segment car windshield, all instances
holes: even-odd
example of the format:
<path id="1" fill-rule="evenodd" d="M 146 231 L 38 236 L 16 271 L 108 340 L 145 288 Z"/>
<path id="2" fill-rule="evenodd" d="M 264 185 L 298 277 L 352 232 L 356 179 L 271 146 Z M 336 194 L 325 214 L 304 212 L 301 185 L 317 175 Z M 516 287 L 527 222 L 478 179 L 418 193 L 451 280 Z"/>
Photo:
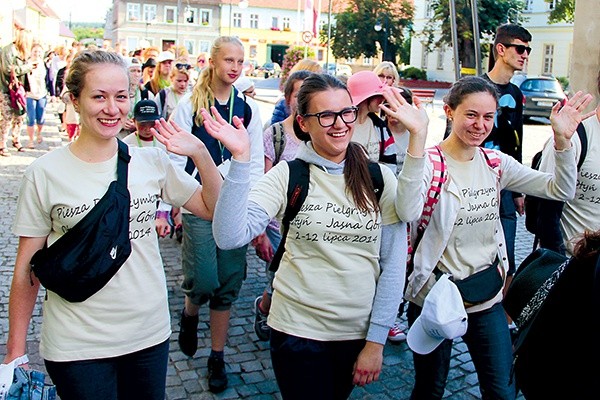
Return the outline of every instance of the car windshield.
<path id="1" fill-rule="evenodd" d="M 527 80 L 523 83 L 521 87 L 523 90 L 541 92 L 546 92 L 559 93 L 563 90 L 560 85 L 557 81 L 554 80 L 540 79 L 531 80 Z"/>

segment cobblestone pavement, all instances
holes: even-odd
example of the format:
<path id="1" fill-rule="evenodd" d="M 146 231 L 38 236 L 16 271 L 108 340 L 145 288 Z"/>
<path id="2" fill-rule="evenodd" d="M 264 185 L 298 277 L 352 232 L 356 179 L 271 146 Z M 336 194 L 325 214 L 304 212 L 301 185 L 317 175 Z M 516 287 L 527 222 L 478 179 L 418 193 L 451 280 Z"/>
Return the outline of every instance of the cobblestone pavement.
<path id="1" fill-rule="evenodd" d="M 264 265 L 250 249 L 248 253 L 247 277 L 243 285 L 238 301 L 234 304 L 225 356 L 229 378 L 229 388 L 217 396 L 208 391 L 206 362 L 210 349 L 207 306 L 201 307 L 199 334 L 199 348 L 195 357 L 189 358 L 180 351 L 177 343 L 178 317 L 183 305 L 183 295 L 180 288 L 182 278 L 180 258 L 180 246 L 174 239 L 164 238 L 160 243 L 167 279 L 173 330 L 167 381 L 166 399 L 281 399 L 270 360 L 268 343 L 259 341 L 253 331 L 253 301 L 262 291 L 267 280 L 264 271 Z M 8 294 L 16 252 L 17 240 L 10 230 L 15 210 L 21 176 L 26 166 L 39 156 L 56 147 L 66 144 L 66 136 L 57 132 L 58 120 L 52 112 L 51 104 L 44 133 L 44 142 L 35 149 L 17 153 L 14 148 L 9 149 L 13 157 L 0 157 L 0 174 L 2 178 L 0 189 L 1 212 L 4 216 L 0 221 L 0 352 L 4 355 L 8 326 Z M 380 380 L 363 388 L 356 388 L 352 394 L 351 399 L 408 399 L 413 381 L 413 369 L 411 353 L 405 342 L 385 345 L 384 364 Z M 460 339 L 454 343 L 450 374 L 446 390 L 446 399 L 480 399 L 475 370 L 465 345 Z M 44 370 L 43 362 L 38 355 L 38 347 L 43 291 L 40 291 L 39 300 L 29 329 L 28 348 L 32 366 Z M 517 261 L 521 260 L 531 251 L 532 237 L 523 229 L 524 218 L 519 218 L 517 242 Z M 540 149 L 544 137 L 540 137 L 535 146 Z"/>

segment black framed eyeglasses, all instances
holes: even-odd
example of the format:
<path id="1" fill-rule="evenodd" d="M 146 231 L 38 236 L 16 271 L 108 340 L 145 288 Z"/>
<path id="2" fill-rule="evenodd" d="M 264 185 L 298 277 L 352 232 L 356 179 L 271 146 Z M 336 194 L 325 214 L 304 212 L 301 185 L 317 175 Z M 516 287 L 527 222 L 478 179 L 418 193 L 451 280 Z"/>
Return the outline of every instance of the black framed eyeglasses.
<path id="1" fill-rule="evenodd" d="M 178 70 L 188 70 L 192 68 L 193 67 L 189 64 L 185 63 L 176 63 L 175 66 Z"/>
<path id="2" fill-rule="evenodd" d="M 321 126 L 325 128 L 333 126 L 336 122 L 339 116 L 344 123 L 352 123 L 356 121 L 358 113 L 357 114 L 358 108 L 354 106 L 352 107 L 345 108 L 338 112 L 328 111 L 321 112 L 317 113 L 307 114 L 303 114 L 302 117 L 317 117 L 318 121 Z"/>
<path id="3" fill-rule="evenodd" d="M 519 44 L 505 43 L 501 43 L 506 47 L 514 47 L 517 53 L 517 54 L 522 55 L 526 50 L 529 56 L 530 55 L 532 50 L 532 48 L 531 47 Z"/>

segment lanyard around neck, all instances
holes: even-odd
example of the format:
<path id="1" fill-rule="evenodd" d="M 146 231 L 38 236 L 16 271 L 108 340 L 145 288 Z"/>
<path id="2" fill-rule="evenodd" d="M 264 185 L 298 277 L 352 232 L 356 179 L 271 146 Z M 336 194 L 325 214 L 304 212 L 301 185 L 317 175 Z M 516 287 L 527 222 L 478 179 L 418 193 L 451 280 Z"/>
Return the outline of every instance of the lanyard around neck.
<path id="1" fill-rule="evenodd" d="M 229 124 L 232 124 L 233 111 L 234 99 L 234 88 L 232 87 L 230 95 L 229 108 Z M 222 163 L 224 160 L 224 151 L 225 149 L 223 145 L 220 141 L 218 141 L 220 149 Z"/>
<path id="2" fill-rule="evenodd" d="M 143 147 L 142 142 L 139 136 L 139 134 L 137 131 L 135 134 L 138 144 L 139 147 Z M 152 142 L 152 147 L 156 147 L 156 139 L 153 135 Z"/>

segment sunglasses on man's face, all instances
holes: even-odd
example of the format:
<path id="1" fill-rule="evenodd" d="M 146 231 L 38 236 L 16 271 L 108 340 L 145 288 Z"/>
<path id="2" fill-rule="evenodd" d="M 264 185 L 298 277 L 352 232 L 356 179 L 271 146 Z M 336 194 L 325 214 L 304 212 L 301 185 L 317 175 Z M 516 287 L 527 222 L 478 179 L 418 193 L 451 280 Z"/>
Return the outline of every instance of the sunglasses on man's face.
<path id="1" fill-rule="evenodd" d="M 178 63 L 174 66 L 179 70 L 188 70 L 192 68 L 193 67 L 189 64 L 185 63 Z"/>
<path id="2" fill-rule="evenodd" d="M 505 47 L 509 48 L 510 47 L 514 47 L 517 54 L 522 55 L 526 50 L 527 52 L 527 54 L 530 55 L 532 50 L 532 48 L 531 47 L 519 44 L 506 43 L 502 43 Z"/>

